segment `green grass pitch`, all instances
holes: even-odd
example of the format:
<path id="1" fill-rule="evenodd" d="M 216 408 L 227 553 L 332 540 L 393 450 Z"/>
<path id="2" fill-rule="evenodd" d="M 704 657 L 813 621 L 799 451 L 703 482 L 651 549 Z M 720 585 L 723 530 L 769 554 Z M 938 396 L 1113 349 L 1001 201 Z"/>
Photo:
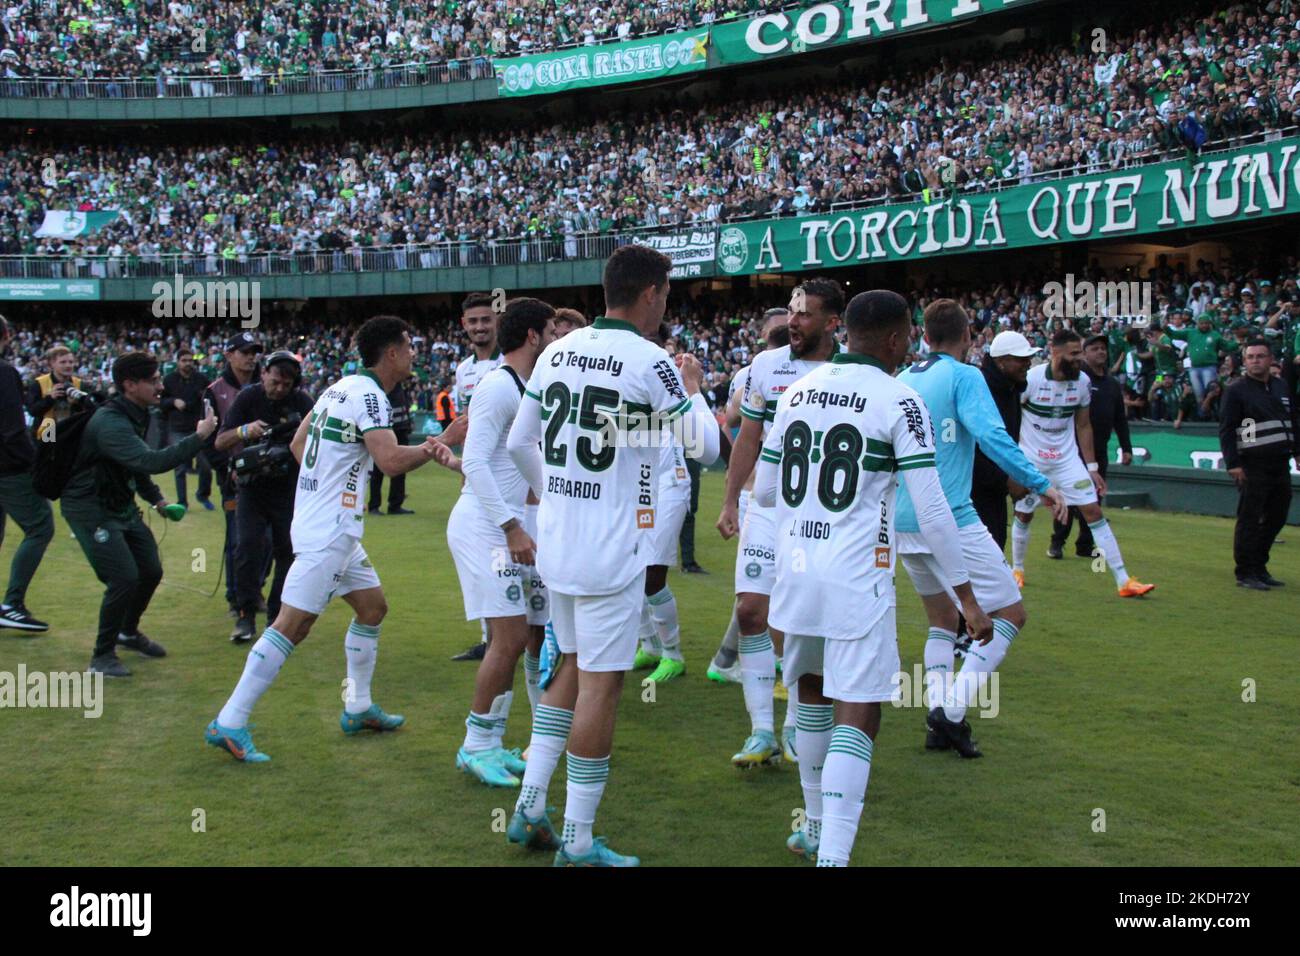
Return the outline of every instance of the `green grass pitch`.
<path id="1" fill-rule="evenodd" d="M 408 481 L 415 517 L 369 519 L 365 542 L 390 599 L 375 680 L 376 700 L 409 720 L 399 733 L 346 739 L 338 728 L 347 606 L 336 601 L 253 713 L 255 740 L 274 762 L 248 767 L 203 744 L 202 733 L 241 673 L 247 650 L 232 645 L 217 580 L 221 514 L 196 511 L 168 529 L 162 545 L 166 576 L 142 628 L 168 647 L 169 657 L 155 662 L 124 652 L 134 678 L 106 683 L 106 702 L 99 720 L 71 710 L 0 710 L 1 863 L 27 865 L 549 865 L 550 857 L 507 846 L 502 830 L 515 792 L 485 789 L 454 769 L 475 668 L 448 658 L 478 638 L 478 624 L 466 621 L 444 533 L 457 478 L 430 466 Z M 1300 772 L 1293 733 L 1300 721 L 1295 663 L 1300 565 L 1300 529 L 1286 528 L 1271 569 L 1291 586 L 1265 594 L 1235 588 L 1231 571 L 1231 520 L 1118 510 L 1110 515 L 1130 569 L 1160 586 L 1146 599 L 1125 601 L 1082 559 L 1046 560 L 1047 516 L 1035 522 L 1025 595 L 1030 621 L 1002 667 L 999 717 L 973 721 L 986 758 L 965 763 L 950 753 L 924 752 L 923 710 L 886 708 L 853 864 L 1295 865 L 1300 844 Z M 802 796 L 795 766 L 741 773 L 728 762 L 748 731 L 739 685 L 711 685 L 703 673 L 730 614 L 734 549 L 713 531 L 723 481 L 717 473 L 705 477 L 697 532 L 699 559 L 711 575 L 669 577 L 680 606 L 689 673 L 644 702 L 638 679 L 628 679 L 619 717 L 611 775 L 596 827 L 616 849 L 640 855 L 645 865 L 800 865 L 783 847 Z M 0 631 L 0 670 L 80 670 L 88 662 L 101 590 L 62 521 L 29 596 L 30 607 L 53 624 L 48 636 L 26 639 Z M 900 570 L 898 619 L 904 670 L 920 661 L 926 631 L 920 603 Z M 507 743 L 526 746 L 530 715 L 520 673 Z M 549 800 L 564 809 L 563 761 Z M 195 547 L 208 551 L 207 571 L 193 571 Z M 1255 702 L 1242 701 L 1244 680 L 1255 681 Z M 19 531 L 10 524 L 4 569 Z"/>

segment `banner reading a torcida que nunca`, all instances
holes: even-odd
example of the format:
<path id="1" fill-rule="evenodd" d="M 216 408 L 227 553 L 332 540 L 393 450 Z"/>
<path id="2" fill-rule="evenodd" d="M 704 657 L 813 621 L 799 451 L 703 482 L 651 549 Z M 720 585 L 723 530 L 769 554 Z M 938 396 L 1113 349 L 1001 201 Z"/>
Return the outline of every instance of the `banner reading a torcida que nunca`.
<path id="1" fill-rule="evenodd" d="M 715 266 L 722 275 L 799 271 L 1018 248 L 1073 241 L 1113 239 L 1300 213 L 1300 136 L 1278 141 L 1211 154 L 1195 161 L 1186 159 L 1053 181 L 1020 185 L 998 192 L 962 194 L 954 198 L 933 197 L 931 201 L 870 207 L 842 213 L 750 222 L 720 228 Z"/>

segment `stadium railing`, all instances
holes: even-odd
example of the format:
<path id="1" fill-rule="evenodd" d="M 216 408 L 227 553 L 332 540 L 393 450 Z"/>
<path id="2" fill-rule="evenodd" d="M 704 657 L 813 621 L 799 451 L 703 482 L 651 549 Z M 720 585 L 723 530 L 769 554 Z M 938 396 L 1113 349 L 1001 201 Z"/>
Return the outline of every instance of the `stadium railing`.
<path id="1" fill-rule="evenodd" d="M 353 92 L 421 86 L 495 78 L 491 59 L 485 57 L 439 63 L 417 62 L 379 66 L 358 70 L 319 71 L 303 74 L 290 73 L 249 77 L 239 76 L 216 76 L 204 73 L 132 77 L 75 78 L 61 77 L 0 78 L 0 98 L 19 99 L 89 99 L 93 100 L 176 99 Z"/>
<path id="2" fill-rule="evenodd" d="M 634 243 L 646 236 L 722 228 L 727 223 L 780 218 L 780 216 L 732 215 L 721 221 L 701 221 L 640 227 L 612 232 L 577 232 L 558 237 L 514 237 L 446 240 L 441 242 L 328 249 L 241 253 L 162 253 L 147 255 L 94 255 L 77 252 L 59 257 L 38 255 L 0 256 L 0 278 L 46 279 L 129 278 L 165 277 L 174 275 L 245 278 L 510 266 L 608 258 L 618 246 Z M 1032 173 L 1026 181 L 1033 183 L 1141 166 L 1189 155 L 1183 148 L 1155 152 L 1114 165 L 1103 163 Z M 1195 156 L 1200 160 L 1247 145 L 1272 141 L 1300 133 L 1300 125 L 1219 140 L 1205 145 Z M 917 193 L 831 204 L 830 212 L 839 213 L 885 205 L 916 202 Z M 1019 176 L 968 189 L 964 192 L 995 192 L 1021 185 Z M 811 210 L 793 210 L 788 215 L 810 214 Z"/>

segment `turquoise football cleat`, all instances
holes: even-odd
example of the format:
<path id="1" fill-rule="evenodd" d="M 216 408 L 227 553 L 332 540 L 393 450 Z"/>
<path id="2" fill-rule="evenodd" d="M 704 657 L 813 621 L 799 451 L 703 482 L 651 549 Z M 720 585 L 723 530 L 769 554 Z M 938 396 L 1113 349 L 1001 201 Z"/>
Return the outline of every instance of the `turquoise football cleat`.
<path id="1" fill-rule="evenodd" d="M 804 860 L 811 863 L 816 863 L 819 844 L 811 842 L 808 838 L 806 833 L 801 829 L 792 834 L 787 841 L 787 847 L 790 851 Z"/>
<path id="2" fill-rule="evenodd" d="M 522 756 L 519 748 L 506 749 L 498 747 L 495 752 L 496 759 L 506 770 L 515 775 L 522 777 L 527 768 L 526 760 Z"/>
<path id="3" fill-rule="evenodd" d="M 342 731 L 348 735 L 354 735 L 364 730 L 387 731 L 395 730 L 404 724 L 405 718 L 400 715 L 390 715 L 385 712 L 376 704 L 372 704 L 367 710 L 359 714 L 355 714 L 344 711 L 341 716 L 340 723 Z"/>
<path id="4" fill-rule="evenodd" d="M 771 731 L 755 731 L 746 740 L 741 751 L 731 757 L 733 765 L 741 769 L 748 769 L 752 767 L 779 764 L 783 753 Z"/>
<path id="5" fill-rule="evenodd" d="M 206 728 L 204 738 L 207 744 L 227 751 L 239 761 L 253 763 L 271 761 L 269 756 L 257 750 L 253 742 L 248 728 L 223 728 L 214 718 Z"/>
<path id="6" fill-rule="evenodd" d="M 554 866 L 559 867 L 638 867 L 640 863 L 639 858 L 632 856 L 624 856 L 608 848 L 603 837 L 596 837 L 589 851 L 582 855 L 570 855 L 562 845 L 556 852 Z"/>
<path id="7" fill-rule="evenodd" d="M 457 751 L 456 762 L 457 769 L 469 774 L 490 787 L 516 788 L 521 785 L 521 781 L 501 764 L 497 758 L 498 749 L 469 752 L 462 747 Z"/>
<path id="8" fill-rule="evenodd" d="M 508 824 L 507 833 L 508 842 L 521 845 L 529 849 L 542 850 L 559 850 L 562 842 L 554 830 L 546 811 L 536 818 L 530 818 L 522 810 L 516 810 Z M 547 811 L 555 810 L 548 806 Z"/>

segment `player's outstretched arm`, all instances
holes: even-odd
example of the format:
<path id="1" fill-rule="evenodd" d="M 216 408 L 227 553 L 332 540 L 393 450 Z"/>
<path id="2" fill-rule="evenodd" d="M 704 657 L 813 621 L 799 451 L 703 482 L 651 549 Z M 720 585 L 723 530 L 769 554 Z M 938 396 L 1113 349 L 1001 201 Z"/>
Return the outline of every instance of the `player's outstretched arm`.
<path id="1" fill-rule="evenodd" d="M 716 526 L 726 540 L 739 532 L 738 508 L 739 495 L 754 468 L 758 457 L 762 439 L 762 421 L 745 416 L 742 420 L 739 432 L 733 445 L 726 475 L 726 485 L 723 506 Z"/>
<path id="2" fill-rule="evenodd" d="M 394 431 L 390 428 L 372 428 L 364 433 L 363 439 L 367 449 L 380 471 L 387 476 L 392 477 L 408 473 L 434 459 L 434 440 L 431 436 L 418 446 L 403 446 L 398 443 Z"/>
<path id="3" fill-rule="evenodd" d="M 438 441 L 449 447 L 464 444 L 468 428 L 468 411 L 458 416 L 440 435 L 436 436 Z"/>
<path id="4" fill-rule="evenodd" d="M 982 374 L 970 366 L 970 374 L 961 374 L 958 379 L 955 406 L 962 425 L 975 438 L 984 454 L 1015 482 L 1040 494 L 1048 490 L 1050 482 L 1028 459 L 1015 441 L 1011 439 Z"/>

